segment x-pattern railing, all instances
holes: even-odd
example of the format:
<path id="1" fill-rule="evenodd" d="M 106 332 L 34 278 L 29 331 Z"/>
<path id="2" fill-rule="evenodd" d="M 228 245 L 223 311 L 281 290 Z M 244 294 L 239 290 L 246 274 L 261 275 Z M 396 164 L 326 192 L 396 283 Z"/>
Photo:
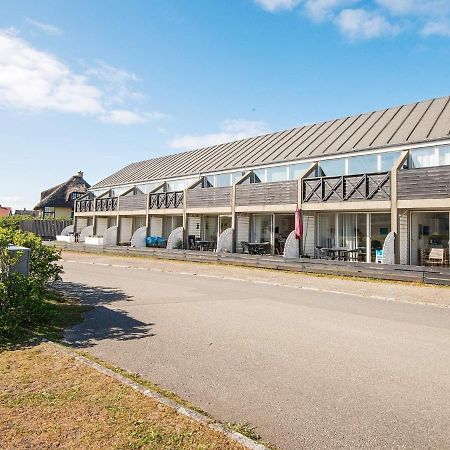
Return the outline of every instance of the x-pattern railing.
<path id="1" fill-rule="evenodd" d="M 77 200 L 76 203 L 75 208 L 76 212 L 90 212 L 94 211 L 94 200 L 90 199 L 85 199 L 87 200 Z"/>
<path id="2" fill-rule="evenodd" d="M 178 208 L 183 205 L 184 195 L 184 191 L 173 191 L 175 192 L 154 193 L 150 194 L 149 203 L 149 209 L 174 208 Z"/>
<path id="3" fill-rule="evenodd" d="M 390 172 L 384 172 L 385 173 L 353 175 L 334 177 L 325 177 L 311 178 L 303 180 L 303 202 L 326 202 L 330 200 L 335 201 L 362 200 L 370 200 L 376 197 L 390 199 L 389 183 L 390 179 Z"/>
<path id="4" fill-rule="evenodd" d="M 97 212 L 106 211 L 115 211 L 117 210 L 118 198 L 116 197 L 109 197 L 107 198 L 100 198 L 96 199 L 96 204 L 95 208 Z"/>

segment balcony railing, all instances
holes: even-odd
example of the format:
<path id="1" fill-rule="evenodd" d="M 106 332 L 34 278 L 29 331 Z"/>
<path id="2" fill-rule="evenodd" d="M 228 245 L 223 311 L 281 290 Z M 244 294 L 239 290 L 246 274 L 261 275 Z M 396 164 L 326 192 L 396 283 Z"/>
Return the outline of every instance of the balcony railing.
<path id="1" fill-rule="evenodd" d="M 335 177 L 326 177 L 308 178 L 303 180 L 303 203 L 310 203 L 353 201 L 376 200 L 386 200 L 390 199 L 390 172 L 384 172 L 382 173 L 376 173 L 356 175 L 350 175 Z"/>
<path id="2" fill-rule="evenodd" d="M 152 209 L 177 208 L 183 207 L 184 195 L 184 191 L 176 191 L 174 192 L 156 193 L 150 194 L 149 201 L 149 208 Z"/>
<path id="3" fill-rule="evenodd" d="M 108 198 L 100 198 L 96 199 L 96 203 L 95 210 L 98 212 L 115 211 L 117 210 L 118 198 L 116 197 L 112 197 Z"/>
<path id="4" fill-rule="evenodd" d="M 90 199 L 87 199 L 83 200 L 77 200 L 75 203 L 75 212 L 81 212 L 79 213 L 89 212 L 93 212 L 94 210 L 94 201 L 96 200 Z"/>

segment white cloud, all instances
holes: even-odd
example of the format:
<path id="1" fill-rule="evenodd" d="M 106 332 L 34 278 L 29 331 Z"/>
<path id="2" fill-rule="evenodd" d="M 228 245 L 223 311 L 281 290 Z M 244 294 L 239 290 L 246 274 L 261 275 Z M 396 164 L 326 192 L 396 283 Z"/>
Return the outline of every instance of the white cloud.
<path id="1" fill-rule="evenodd" d="M 222 122 L 219 127 L 219 131 L 212 133 L 201 135 L 187 135 L 174 139 L 169 142 L 170 147 L 182 150 L 187 150 L 206 147 L 259 135 L 263 134 L 267 132 L 267 126 L 264 122 L 239 119 L 227 119 Z"/>
<path id="2" fill-rule="evenodd" d="M 434 36 L 432 35 L 439 36 L 450 37 L 450 19 L 442 20 L 431 20 L 425 23 L 421 31 L 424 36 Z"/>
<path id="3" fill-rule="evenodd" d="M 311 18 L 316 21 L 320 21 L 329 20 L 334 17 L 335 10 L 355 3 L 359 0 L 306 0 L 304 3 L 304 8 L 307 15 Z"/>
<path id="4" fill-rule="evenodd" d="M 381 37 L 395 35 L 401 32 L 415 31 L 423 36 L 433 36 L 450 37 L 450 0 L 253 0 L 268 12 L 275 12 L 283 9 L 301 11 L 306 17 L 315 22 L 328 22 L 337 26 L 338 30 L 350 40 L 360 39 L 365 40 Z"/>
<path id="5" fill-rule="evenodd" d="M 363 9 L 343 9 L 335 19 L 335 22 L 342 34 L 344 34 L 349 40 L 365 39 L 369 39 L 387 35 L 392 35 L 397 34 L 401 29 L 396 25 L 391 24 L 385 17 L 375 12 L 368 11 Z"/>
<path id="6" fill-rule="evenodd" d="M 27 24 L 31 26 L 35 29 L 50 35 L 61 35 L 63 31 L 59 28 L 53 25 L 35 20 L 27 17 L 24 20 Z"/>
<path id="7" fill-rule="evenodd" d="M 120 124 L 144 123 L 157 117 L 159 113 L 142 113 L 121 108 L 119 111 L 110 105 L 118 101 L 108 91 L 107 83 L 94 84 L 88 74 L 76 74 L 65 64 L 52 54 L 35 49 L 30 44 L 13 33 L 0 29 L 0 106 L 7 108 L 30 112 L 57 111 L 92 116 L 111 123 Z M 124 73 L 117 72 L 115 76 L 124 79 Z M 122 104 L 125 99 L 121 98 Z"/>
<path id="8" fill-rule="evenodd" d="M 273 12 L 281 10 L 291 10 L 295 8 L 299 4 L 300 0 L 254 0 L 257 4 L 267 11 Z"/>
<path id="9" fill-rule="evenodd" d="M 138 112 L 127 110 L 110 110 L 105 115 L 100 116 L 100 120 L 106 123 L 119 124 L 126 125 L 139 124 L 148 123 L 146 122 L 167 118 L 168 116 L 162 113 L 154 112 L 149 113 L 145 112 Z"/>

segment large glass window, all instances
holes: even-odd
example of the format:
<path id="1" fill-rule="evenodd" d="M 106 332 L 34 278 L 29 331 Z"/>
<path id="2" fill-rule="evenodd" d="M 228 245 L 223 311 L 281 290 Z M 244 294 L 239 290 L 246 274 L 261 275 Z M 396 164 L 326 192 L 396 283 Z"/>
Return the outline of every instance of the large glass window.
<path id="1" fill-rule="evenodd" d="M 185 189 L 187 181 L 183 179 L 184 180 L 178 180 L 174 181 L 173 185 L 174 189 L 174 191 L 181 191 Z"/>
<path id="2" fill-rule="evenodd" d="M 378 171 L 378 166 L 377 155 L 373 154 L 371 155 L 357 156 L 348 158 L 348 174 L 352 175 L 353 174 L 357 174 L 374 173 Z"/>
<path id="3" fill-rule="evenodd" d="M 367 253 L 367 214 L 344 213 L 346 214 L 339 214 L 339 247 L 352 251 L 351 259 L 365 261 Z"/>
<path id="4" fill-rule="evenodd" d="M 428 148 L 424 148 L 410 151 L 410 168 L 419 168 L 437 166 L 439 165 L 439 158 L 437 148 L 433 147 Z"/>
<path id="5" fill-rule="evenodd" d="M 258 169 L 253 171 L 253 178 L 252 182 L 256 183 L 265 182 L 266 180 L 266 169 Z"/>
<path id="6" fill-rule="evenodd" d="M 232 184 L 234 184 L 241 179 L 243 175 L 244 176 L 246 172 L 244 171 L 236 171 L 238 172 L 233 172 L 231 175 L 231 180 Z"/>
<path id="7" fill-rule="evenodd" d="M 428 265 L 448 265 L 449 235 L 449 212 L 413 212 L 411 215 L 411 264 Z"/>
<path id="8" fill-rule="evenodd" d="M 288 170 L 287 166 L 282 166 L 280 167 L 273 167 L 267 168 L 267 172 L 266 179 L 267 182 L 275 182 L 288 180 L 287 179 Z"/>
<path id="9" fill-rule="evenodd" d="M 298 163 L 300 164 L 295 164 L 290 166 L 289 171 L 289 179 L 292 180 L 297 180 L 308 168 L 311 164 L 312 163 Z"/>
<path id="10" fill-rule="evenodd" d="M 319 176 L 340 176 L 345 175 L 346 171 L 346 163 L 344 158 L 338 159 L 321 161 L 319 164 Z"/>
<path id="11" fill-rule="evenodd" d="M 220 174 L 216 175 L 216 182 L 215 186 L 218 187 L 225 187 L 230 186 L 231 182 L 231 174 L 227 173 L 229 174 Z"/>
<path id="12" fill-rule="evenodd" d="M 371 262 L 376 262 L 376 251 L 383 249 L 384 242 L 387 236 L 390 231 L 390 227 L 391 217 L 389 213 L 372 213 L 370 223 L 371 252 Z"/>
<path id="13" fill-rule="evenodd" d="M 394 164 L 400 156 L 401 152 L 390 152 L 388 153 L 381 153 L 380 156 L 381 161 L 380 164 L 380 170 L 381 172 L 385 172 L 390 171 L 393 167 Z"/>
<path id="14" fill-rule="evenodd" d="M 322 213 L 324 214 L 319 214 L 318 225 L 317 243 L 318 247 L 327 248 L 332 248 L 336 247 L 336 213 Z"/>
<path id="15" fill-rule="evenodd" d="M 439 147 L 439 163 L 441 166 L 444 165 L 450 165 L 450 146 Z"/>
<path id="16" fill-rule="evenodd" d="M 271 241 L 272 227 L 272 215 L 254 215 L 252 222 L 252 232 L 251 236 L 252 242 L 257 243 L 261 243 L 265 242 L 270 243 Z"/>

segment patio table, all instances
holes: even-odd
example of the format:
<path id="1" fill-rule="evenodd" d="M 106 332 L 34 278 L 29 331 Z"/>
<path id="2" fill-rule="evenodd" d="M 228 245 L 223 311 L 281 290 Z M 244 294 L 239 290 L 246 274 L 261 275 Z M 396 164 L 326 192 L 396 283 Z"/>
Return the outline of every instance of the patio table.
<path id="1" fill-rule="evenodd" d="M 270 249 L 270 242 L 249 242 L 248 245 L 249 250 L 249 254 L 261 254 L 259 255 L 266 254 Z"/>
<path id="2" fill-rule="evenodd" d="M 208 251 L 210 248 L 211 242 L 209 241 L 205 241 L 201 240 L 203 241 L 196 241 L 196 249 L 202 251 Z"/>

